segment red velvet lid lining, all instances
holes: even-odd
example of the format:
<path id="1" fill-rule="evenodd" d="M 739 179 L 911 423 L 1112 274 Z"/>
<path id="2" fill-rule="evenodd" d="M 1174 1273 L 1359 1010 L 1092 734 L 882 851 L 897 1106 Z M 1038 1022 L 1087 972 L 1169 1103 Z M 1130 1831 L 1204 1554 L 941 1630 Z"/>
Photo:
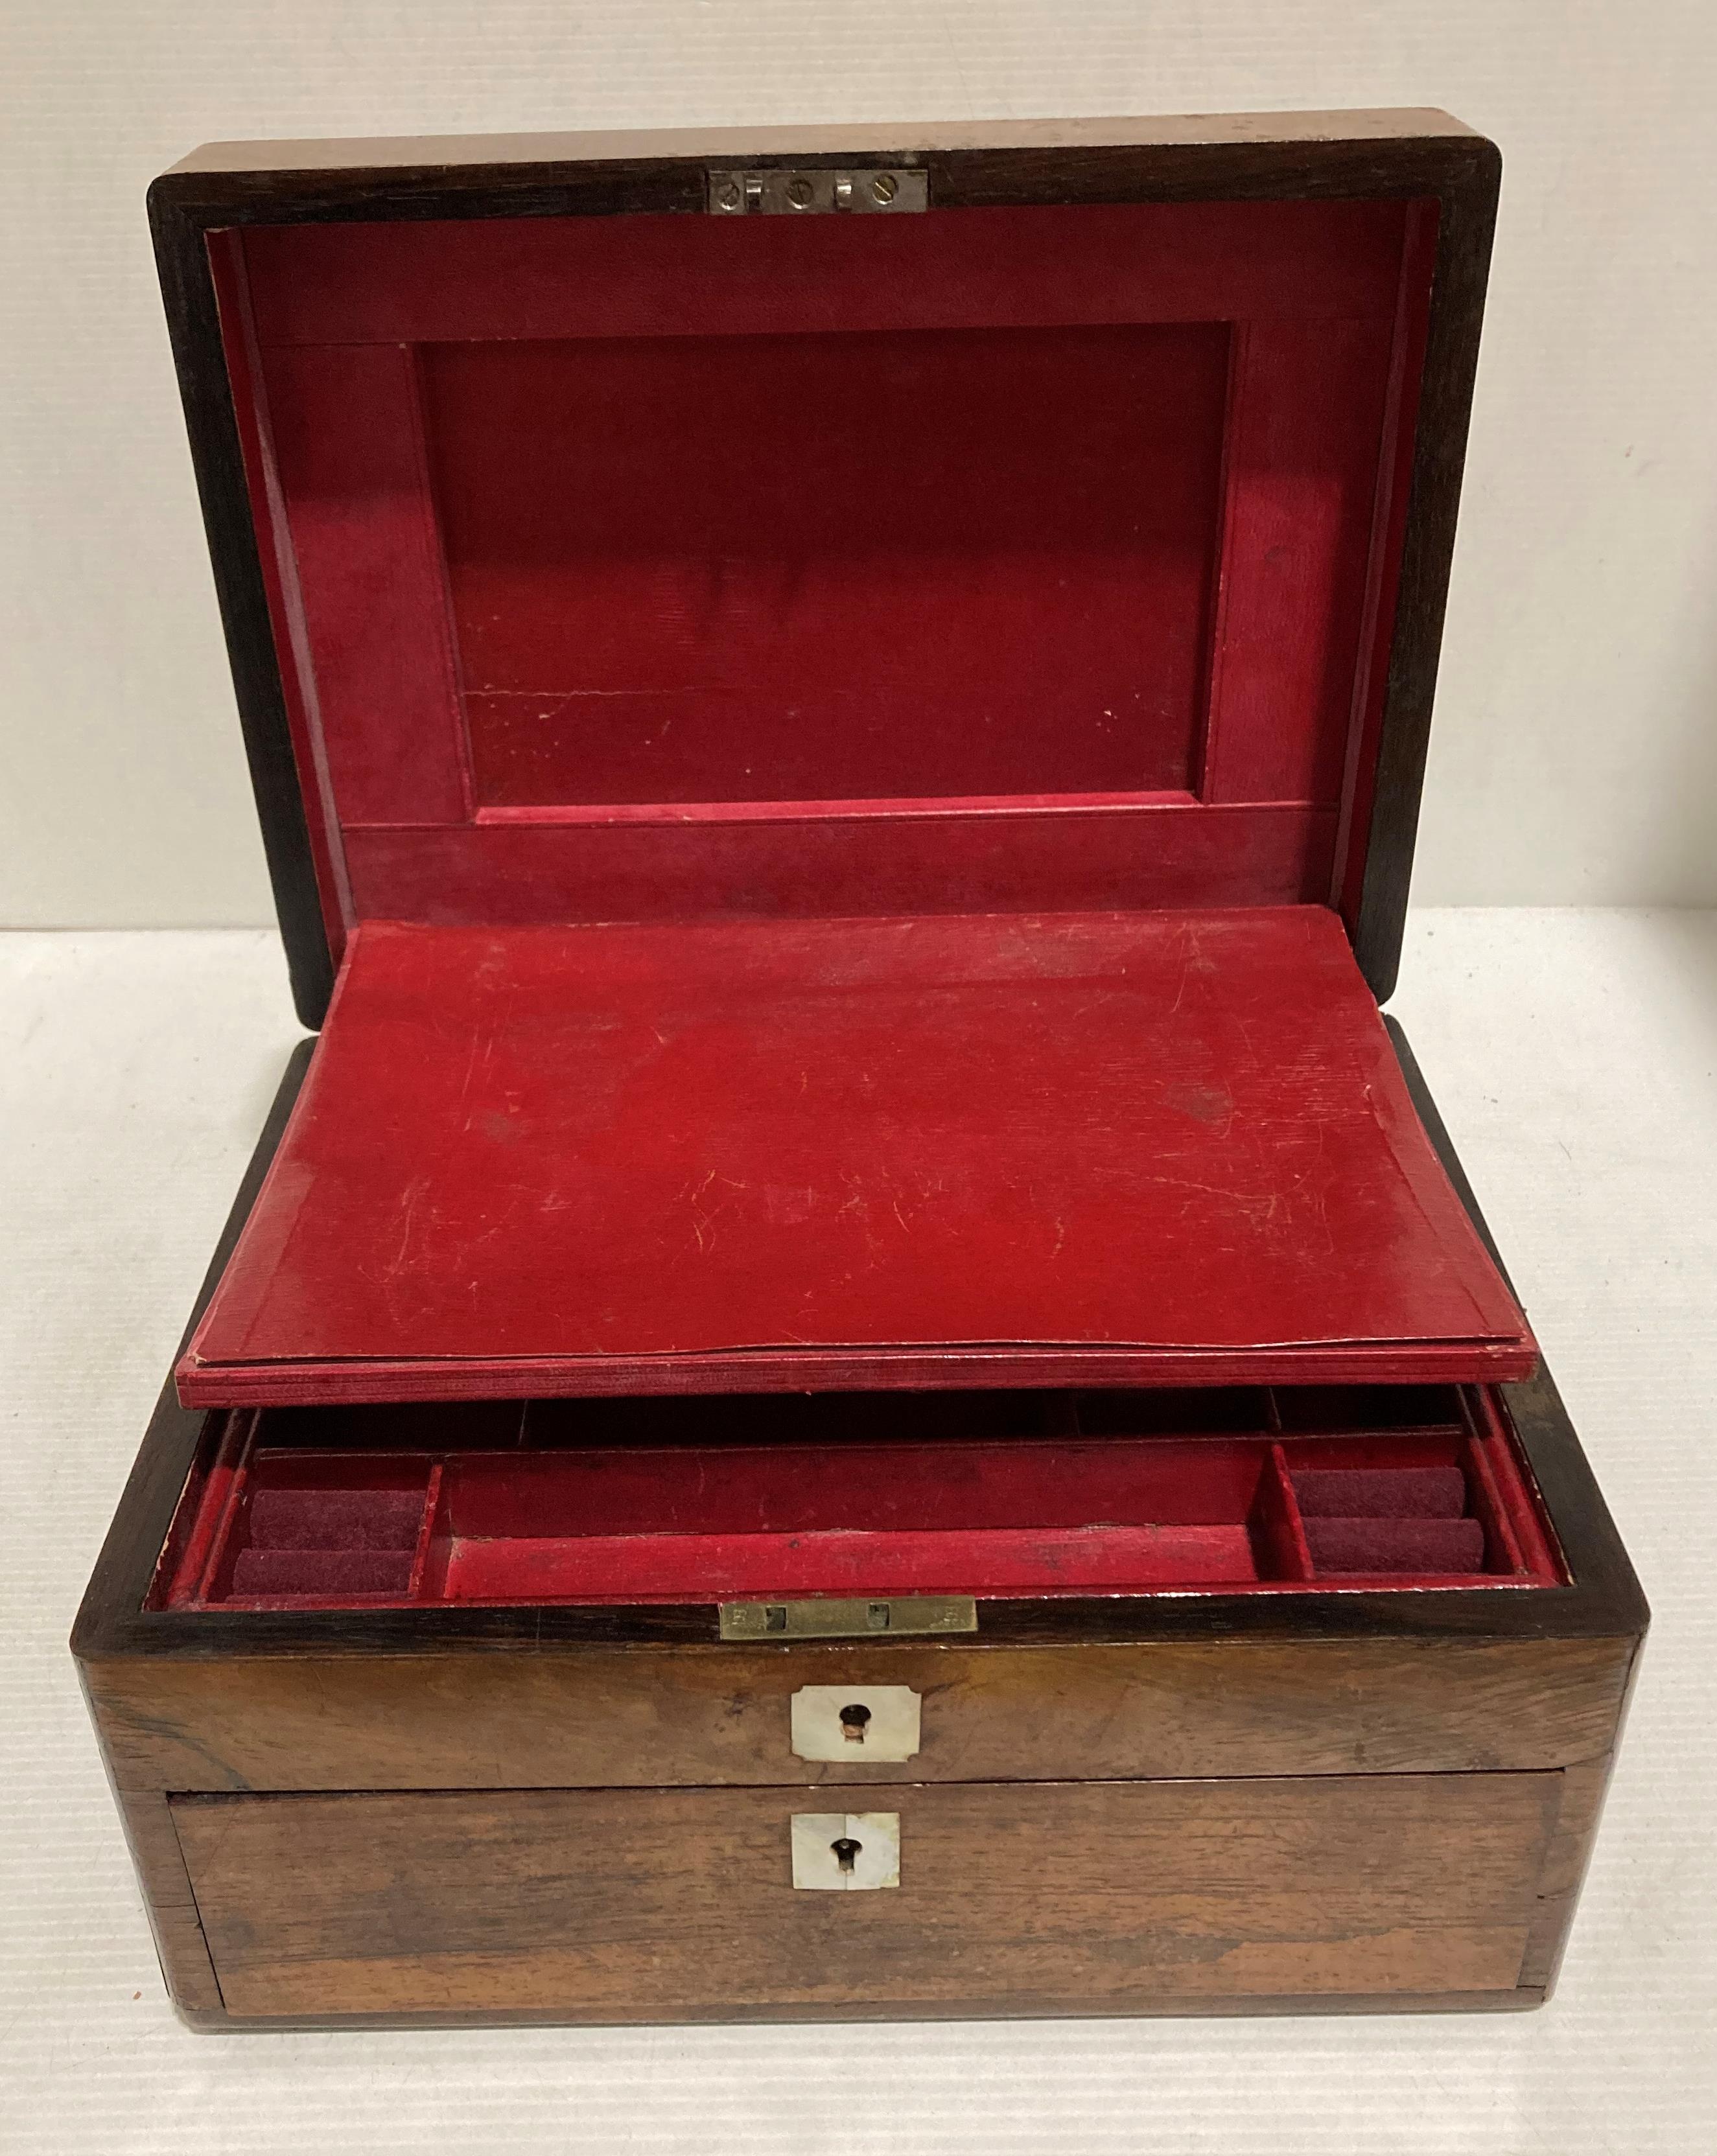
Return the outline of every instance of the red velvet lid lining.
<path id="1" fill-rule="evenodd" d="M 336 946 L 368 916 L 454 925 L 743 915 L 1338 902 L 1364 847 L 1366 788 L 1428 288 L 1432 206 L 1386 200 L 1104 205 L 806 221 L 658 216 L 258 228 L 214 239 L 224 324 Z"/>

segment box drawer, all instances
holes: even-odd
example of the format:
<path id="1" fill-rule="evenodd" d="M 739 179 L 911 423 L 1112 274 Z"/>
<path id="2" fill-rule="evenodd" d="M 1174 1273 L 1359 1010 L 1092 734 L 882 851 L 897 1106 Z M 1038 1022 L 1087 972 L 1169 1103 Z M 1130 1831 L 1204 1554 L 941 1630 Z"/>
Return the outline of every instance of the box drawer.
<path id="1" fill-rule="evenodd" d="M 814 1892 L 794 1885 L 794 1819 L 828 1815 L 829 1794 L 812 1789 L 569 1790 L 175 1797 L 172 1808 L 227 2013 L 236 2017 L 537 2016 L 591 2021 L 829 2014 L 1168 2011 L 1256 2000 L 1508 1993 L 1517 1985 L 1560 1776 L 1490 1774 L 1123 1784 L 897 1786 L 866 1799 L 898 1825 L 898 1884 L 865 1892 Z"/>
<path id="2" fill-rule="evenodd" d="M 90 1664 L 86 1673 L 121 1789 L 183 1792 L 635 1787 L 1150 1779 L 1555 1769 L 1608 1753 L 1632 1660 L 1629 1641 L 1602 1639 L 1394 1638 L 1173 1640 L 1046 1648 L 899 1643 L 470 1652 L 268 1656 L 239 1653 Z M 922 1701 L 922 1738 L 908 1763 L 877 1763 L 857 1744 L 836 1760 L 806 1761 L 792 1746 L 792 1700 L 802 1687 L 909 1687 Z"/>

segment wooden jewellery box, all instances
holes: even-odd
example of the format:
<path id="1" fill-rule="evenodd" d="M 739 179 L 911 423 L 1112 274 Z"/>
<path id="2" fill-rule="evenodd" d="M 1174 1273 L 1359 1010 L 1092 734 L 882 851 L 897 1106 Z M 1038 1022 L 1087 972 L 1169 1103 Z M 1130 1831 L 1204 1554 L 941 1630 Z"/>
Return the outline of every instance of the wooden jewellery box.
<path id="1" fill-rule="evenodd" d="M 174 168 L 152 195 L 162 279 L 238 692 L 306 1043 L 296 1055 L 89 1592 L 74 1639 L 176 2001 L 194 2026 L 1493 2007 L 1543 1999 L 1567 1930 L 1647 1610 L 1405 1043 L 1390 1023 L 1499 174 L 1493 146 L 1435 112 L 213 148 Z"/>

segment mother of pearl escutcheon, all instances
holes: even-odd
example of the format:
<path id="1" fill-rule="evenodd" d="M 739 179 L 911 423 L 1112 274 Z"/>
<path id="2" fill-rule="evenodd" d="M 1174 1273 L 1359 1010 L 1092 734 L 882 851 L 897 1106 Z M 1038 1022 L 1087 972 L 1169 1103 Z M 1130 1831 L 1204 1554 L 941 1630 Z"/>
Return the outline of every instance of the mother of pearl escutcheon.
<path id="1" fill-rule="evenodd" d="M 804 1686 L 792 1696 L 790 1705 L 790 1743 L 794 1755 L 803 1760 L 855 1764 L 904 1762 L 917 1754 L 921 1743 L 921 1698 L 907 1686 Z"/>
<path id="2" fill-rule="evenodd" d="M 900 1885 L 900 1821 L 898 1813 L 830 1814 L 794 1815 L 791 1820 L 792 1880 L 795 1888 L 841 1892 L 896 1888 Z"/>

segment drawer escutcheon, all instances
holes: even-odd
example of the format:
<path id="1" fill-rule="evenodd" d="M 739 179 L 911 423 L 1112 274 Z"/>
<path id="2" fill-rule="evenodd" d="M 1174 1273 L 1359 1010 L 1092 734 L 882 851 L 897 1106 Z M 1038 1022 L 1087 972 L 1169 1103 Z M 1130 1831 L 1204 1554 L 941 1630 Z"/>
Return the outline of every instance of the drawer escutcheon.
<path id="1" fill-rule="evenodd" d="M 793 1694 L 790 1703 L 790 1743 L 794 1755 L 802 1760 L 856 1764 L 903 1762 L 914 1757 L 921 1744 L 921 1696 L 907 1686 L 805 1686 Z"/>
<path id="2" fill-rule="evenodd" d="M 796 1889 L 846 1892 L 899 1887 L 900 1815 L 897 1813 L 794 1815 L 790 1826 L 793 1883 Z"/>

